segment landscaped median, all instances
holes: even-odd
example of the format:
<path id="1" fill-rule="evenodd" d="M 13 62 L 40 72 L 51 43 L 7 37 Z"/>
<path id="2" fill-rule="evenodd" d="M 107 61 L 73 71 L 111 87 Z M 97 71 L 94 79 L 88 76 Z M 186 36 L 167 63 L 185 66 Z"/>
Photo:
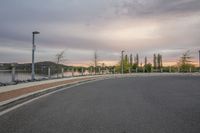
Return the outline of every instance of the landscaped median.
<path id="1" fill-rule="evenodd" d="M 101 75 L 97 76 L 89 76 L 79 77 L 67 78 L 50 80 L 35 82 L 26 83 L 15 85 L 0 87 L 0 112 L 6 109 L 34 98 L 45 94 L 51 92 L 55 91 L 64 87 L 77 84 L 95 80 L 102 79 L 110 77 L 111 76 L 104 76 Z"/>

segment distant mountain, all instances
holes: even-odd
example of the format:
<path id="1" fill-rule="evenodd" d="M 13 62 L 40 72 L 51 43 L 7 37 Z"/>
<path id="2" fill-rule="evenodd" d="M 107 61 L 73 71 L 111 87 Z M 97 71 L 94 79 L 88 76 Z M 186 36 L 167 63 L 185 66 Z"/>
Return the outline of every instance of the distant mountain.
<path id="1" fill-rule="evenodd" d="M 16 63 L 0 63 L 0 70 L 8 70 L 12 68 L 12 66 L 16 66 L 18 64 Z"/>

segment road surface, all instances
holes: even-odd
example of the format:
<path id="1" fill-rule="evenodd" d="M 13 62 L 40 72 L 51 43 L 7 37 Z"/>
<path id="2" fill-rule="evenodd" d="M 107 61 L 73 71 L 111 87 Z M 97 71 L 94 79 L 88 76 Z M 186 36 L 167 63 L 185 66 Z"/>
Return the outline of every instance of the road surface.
<path id="1" fill-rule="evenodd" d="M 200 133 L 200 76 L 154 76 L 152 77 L 138 77 L 113 79 L 109 79 L 86 84 L 55 93 L 51 95 L 44 97 L 23 106 L 17 109 L 0 116 L 0 133 Z"/>

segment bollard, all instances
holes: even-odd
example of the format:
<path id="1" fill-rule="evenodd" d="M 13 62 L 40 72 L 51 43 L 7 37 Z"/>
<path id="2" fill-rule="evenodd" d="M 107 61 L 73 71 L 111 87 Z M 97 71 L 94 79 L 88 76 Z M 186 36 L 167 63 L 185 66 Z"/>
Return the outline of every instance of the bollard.
<path id="1" fill-rule="evenodd" d="M 180 68 L 178 66 L 178 74 L 180 72 Z"/>
<path id="2" fill-rule="evenodd" d="M 82 77 L 83 75 L 83 67 L 81 71 Z"/>
<path id="3" fill-rule="evenodd" d="M 113 71 L 114 73 L 115 75 L 115 67 Z"/>
<path id="4" fill-rule="evenodd" d="M 15 82 L 15 67 L 12 67 L 12 82 Z"/>
<path id="5" fill-rule="evenodd" d="M 74 77 L 74 68 L 72 68 L 72 77 Z"/>
<path id="6" fill-rule="evenodd" d="M 49 66 L 48 71 L 48 77 L 50 80 L 51 76 L 51 70 Z"/>
<path id="7" fill-rule="evenodd" d="M 138 68 L 136 68 L 136 73 L 138 73 Z"/>
<path id="8" fill-rule="evenodd" d="M 129 67 L 129 74 L 131 74 L 131 69 Z"/>
<path id="9" fill-rule="evenodd" d="M 91 71 L 93 71 L 91 66 L 90 71 L 90 75 L 93 75 L 93 72 Z"/>
<path id="10" fill-rule="evenodd" d="M 163 73 L 163 68 L 161 68 L 161 73 Z"/>
<path id="11" fill-rule="evenodd" d="M 190 70 L 190 74 L 192 72 L 192 68 L 190 66 L 189 72 Z"/>
<path id="12" fill-rule="evenodd" d="M 101 68 L 99 66 L 99 74 L 101 74 Z"/>
<path id="13" fill-rule="evenodd" d="M 62 78 L 64 78 L 64 69 L 62 68 L 61 70 L 62 74 Z"/>
<path id="14" fill-rule="evenodd" d="M 169 71 L 171 74 L 171 67 L 170 65 Z"/>

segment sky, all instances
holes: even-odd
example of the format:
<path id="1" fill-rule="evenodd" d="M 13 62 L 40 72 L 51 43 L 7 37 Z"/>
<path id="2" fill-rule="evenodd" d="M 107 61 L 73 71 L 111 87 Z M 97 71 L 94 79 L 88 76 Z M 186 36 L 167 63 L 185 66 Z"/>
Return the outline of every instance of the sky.
<path id="1" fill-rule="evenodd" d="M 32 31 L 38 31 L 41 33 L 35 37 L 36 46 L 35 59 L 37 61 L 55 61 L 55 55 L 63 50 L 65 51 L 63 63 L 67 65 L 93 65 L 94 52 L 97 51 L 99 63 L 103 62 L 107 65 L 111 65 L 119 63 L 121 50 L 125 50 L 125 54 L 131 54 L 135 55 L 138 53 L 140 58 L 140 62 L 144 62 L 144 57 L 147 56 L 148 62 L 152 62 L 153 54 L 162 53 L 164 65 L 175 64 L 183 52 L 190 50 L 194 63 L 198 63 L 198 52 L 200 48 L 200 0 L 0 0 L 0 62 L 13 62 L 24 63 L 31 62 L 32 38 Z"/>

